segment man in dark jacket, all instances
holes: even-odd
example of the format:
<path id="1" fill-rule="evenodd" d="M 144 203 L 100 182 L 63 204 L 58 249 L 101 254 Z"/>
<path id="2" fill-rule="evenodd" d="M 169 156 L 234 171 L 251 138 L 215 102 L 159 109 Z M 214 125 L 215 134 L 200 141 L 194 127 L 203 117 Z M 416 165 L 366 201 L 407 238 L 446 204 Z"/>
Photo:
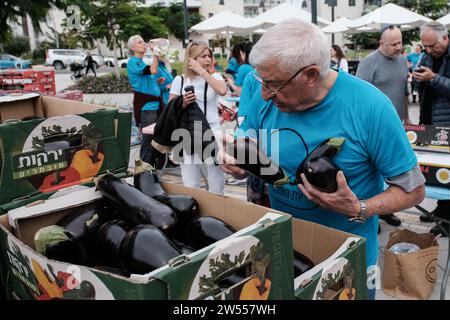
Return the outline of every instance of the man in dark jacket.
<path id="1" fill-rule="evenodd" d="M 414 79 L 419 80 L 419 90 L 421 98 L 420 113 L 420 124 L 427 124 L 450 126 L 450 54 L 449 37 L 446 27 L 438 22 L 431 22 L 423 25 L 421 29 L 421 40 L 426 52 L 420 62 L 420 64 L 413 74 Z M 432 212 L 437 216 L 448 219 L 450 210 L 450 201 L 438 201 L 438 207 Z M 442 232 L 438 225 L 429 230 L 436 235 Z M 431 221 L 427 216 L 421 216 L 421 221 Z M 446 223 L 442 223 L 443 227 L 448 230 L 450 226 Z"/>

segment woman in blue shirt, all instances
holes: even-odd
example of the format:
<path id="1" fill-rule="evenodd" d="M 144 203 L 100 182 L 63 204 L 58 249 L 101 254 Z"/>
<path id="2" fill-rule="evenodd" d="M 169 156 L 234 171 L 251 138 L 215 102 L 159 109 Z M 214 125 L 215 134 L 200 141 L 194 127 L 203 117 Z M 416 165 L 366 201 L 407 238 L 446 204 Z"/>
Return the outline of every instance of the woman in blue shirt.
<path id="1" fill-rule="evenodd" d="M 127 64 L 128 78 L 133 91 L 133 96 L 134 116 L 136 121 L 136 125 L 141 129 L 150 125 L 156 122 L 161 109 L 164 104 L 161 95 L 161 89 L 158 83 L 158 60 L 157 56 L 153 54 L 153 61 L 151 66 L 147 65 L 143 60 L 143 56 L 147 50 L 147 46 L 142 37 L 138 35 L 136 35 L 129 38 L 128 43 L 128 49 L 132 55 Z M 143 134 L 141 144 L 140 156 L 142 160 L 158 167 L 160 167 L 164 157 L 155 149 L 151 145 L 152 135 Z"/>
<path id="2" fill-rule="evenodd" d="M 243 64 L 239 68 L 237 75 L 235 83 L 232 78 L 228 77 L 227 82 L 228 86 L 239 96 L 240 96 L 242 92 L 242 88 L 246 75 L 253 70 L 253 69 L 249 62 L 249 58 L 253 45 L 250 41 L 242 45 L 240 53 Z"/>
<path id="3" fill-rule="evenodd" d="M 232 49 L 231 56 L 228 62 L 228 65 L 226 70 L 225 73 L 230 74 L 234 79 L 236 76 L 239 68 L 243 62 L 241 58 L 241 54 L 240 54 L 242 47 L 243 43 L 237 43 Z"/>

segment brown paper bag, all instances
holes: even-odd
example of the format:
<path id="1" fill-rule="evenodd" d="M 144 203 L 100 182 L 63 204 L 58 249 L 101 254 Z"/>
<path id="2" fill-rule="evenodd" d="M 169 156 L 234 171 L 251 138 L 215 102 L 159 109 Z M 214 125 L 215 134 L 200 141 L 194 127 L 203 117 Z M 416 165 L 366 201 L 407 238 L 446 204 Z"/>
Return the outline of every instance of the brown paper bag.
<path id="1" fill-rule="evenodd" d="M 418 234 L 409 230 L 404 229 L 391 232 L 389 236 L 389 241 L 386 246 L 383 276 L 383 291 L 387 294 L 400 299 L 428 299 L 433 290 L 437 277 L 437 265 L 439 249 L 437 242 L 433 234 L 429 233 Z M 393 245 L 401 242 L 406 242 L 418 245 L 422 249 L 416 252 L 400 254 L 396 254 L 388 250 Z"/>

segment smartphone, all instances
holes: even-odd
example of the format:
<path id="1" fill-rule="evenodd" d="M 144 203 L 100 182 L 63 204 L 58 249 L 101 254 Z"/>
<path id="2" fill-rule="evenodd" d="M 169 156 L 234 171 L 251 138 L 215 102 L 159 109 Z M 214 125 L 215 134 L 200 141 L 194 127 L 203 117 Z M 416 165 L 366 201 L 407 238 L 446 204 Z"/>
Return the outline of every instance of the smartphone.
<path id="1" fill-rule="evenodd" d="M 185 87 L 184 90 L 186 93 L 189 92 L 195 93 L 194 87 L 193 85 L 189 85 Z"/>
<path id="2" fill-rule="evenodd" d="M 420 67 L 416 69 L 415 72 L 420 73 L 422 73 L 426 71 L 426 70 L 421 67 Z"/>

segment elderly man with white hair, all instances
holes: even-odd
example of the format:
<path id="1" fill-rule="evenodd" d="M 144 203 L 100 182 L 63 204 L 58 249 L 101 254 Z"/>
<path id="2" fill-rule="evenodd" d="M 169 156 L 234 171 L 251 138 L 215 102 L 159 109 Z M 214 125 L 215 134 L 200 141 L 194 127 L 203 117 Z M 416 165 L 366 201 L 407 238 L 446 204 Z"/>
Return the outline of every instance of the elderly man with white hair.
<path id="1" fill-rule="evenodd" d="M 256 77 L 262 85 L 260 103 L 251 104 L 250 109 L 236 136 L 245 135 L 256 136 L 272 160 L 277 161 L 291 182 L 280 187 L 270 186 L 270 203 L 273 208 L 291 214 L 295 217 L 352 233 L 366 238 L 366 262 L 371 271 L 376 264 L 379 251 L 377 236 L 378 216 L 400 211 L 420 203 L 424 197 L 424 178 L 418 166 L 416 157 L 408 141 L 401 122 L 390 100 L 372 85 L 347 73 L 329 69 L 330 53 L 327 37 L 314 25 L 294 18 L 280 23 L 266 32 L 254 47 L 250 56 L 250 62 L 257 69 Z M 299 180 L 295 178 L 297 169 L 304 159 L 321 143 L 335 137 L 344 138 L 345 142 L 333 160 L 340 169 L 336 177 L 337 191 L 329 193 L 317 190 L 303 174 Z M 222 169 L 238 179 L 246 176 L 246 172 L 237 166 L 237 160 L 224 152 L 225 148 L 218 153 Z M 376 296 L 374 283 L 368 283 L 368 297 L 372 299 Z M 390 185 L 384 192 L 384 182 Z M 234 138 L 227 137 L 228 144 Z"/>
<path id="2" fill-rule="evenodd" d="M 158 57 L 153 53 L 153 61 L 150 67 L 143 61 L 143 57 L 147 50 L 147 46 L 142 37 L 138 35 L 134 35 L 128 39 L 128 48 L 132 56 L 127 63 L 128 78 L 133 91 L 133 96 L 134 116 L 136 121 L 136 125 L 142 129 L 156 122 L 164 104 L 159 83 L 165 80 L 158 77 Z M 150 163 L 160 168 L 163 163 L 164 156 L 151 146 L 152 135 L 143 134 L 142 137 L 140 156 L 143 161 Z"/>

